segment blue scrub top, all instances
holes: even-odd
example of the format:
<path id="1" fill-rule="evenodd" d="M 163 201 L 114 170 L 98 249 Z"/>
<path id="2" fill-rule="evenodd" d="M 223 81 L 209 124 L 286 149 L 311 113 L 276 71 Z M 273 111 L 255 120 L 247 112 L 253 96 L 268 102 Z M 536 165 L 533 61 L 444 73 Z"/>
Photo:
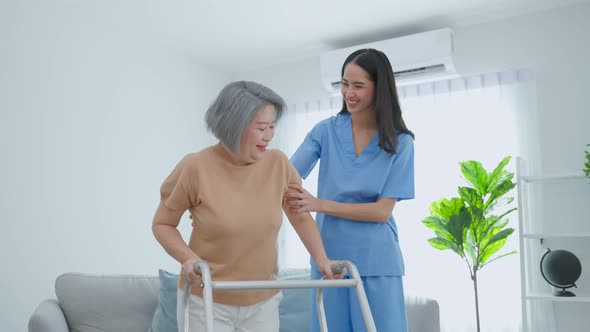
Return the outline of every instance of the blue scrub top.
<path id="1" fill-rule="evenodd" d="M 340 114 L 319 122 L 308 134 L 302 144 L 291 158 L 292 163 L 302 177 L 306 178 L 320 159 L 320 163 L 317 198 L 346 203 L 366 203 L 375 202 L 382 197 L 395 198 L 399 201 L 414 198 L 414 155 L 413 140 L 410 135 L 403 133 L 398 136 L 398 145 L 396 153 L 391 155 L 378 146 L 378 133 L 374 136 L 362 153 L 357 157 L 355 152 L 352 133 L 351 114 Z M 347 259 L 354 263 L 362 276 L 402 276 L 404 272 L 403 260 L 398 240 L 396 223 L 392 215 L 385 223 L 355 221 L 317 212 L 317 222 L 328 257 L 334 260 Z M 312 268 L 317 268 L 312 260 Z"/>

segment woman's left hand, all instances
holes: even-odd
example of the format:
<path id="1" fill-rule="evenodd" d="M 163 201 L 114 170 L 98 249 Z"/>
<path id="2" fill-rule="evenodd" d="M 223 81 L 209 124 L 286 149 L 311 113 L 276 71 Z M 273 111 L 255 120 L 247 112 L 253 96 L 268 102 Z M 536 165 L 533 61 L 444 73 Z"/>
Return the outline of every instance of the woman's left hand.
<path id="1" fill-rule="evenodd" d="M 303 212 L 316 212 L 319 210 L 319 206 L 320 200 L 312 195 L 300 185 L 296 184 L 289 184 L 288 187 L 289 188 L 285 194 L 286 204 L 289 210 L 296 213 Z"/>

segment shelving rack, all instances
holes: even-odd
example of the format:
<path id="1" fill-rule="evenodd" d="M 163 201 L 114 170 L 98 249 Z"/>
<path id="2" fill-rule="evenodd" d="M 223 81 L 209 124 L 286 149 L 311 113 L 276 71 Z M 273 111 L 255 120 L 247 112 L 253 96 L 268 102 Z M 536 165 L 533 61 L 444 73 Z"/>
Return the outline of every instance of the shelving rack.
<path id="1" fill-rule="evenodd" d="M 551 288 L 544 280 L 540 281 L 540 270 L 539 261 L 535 259 L 535 253 L 541 253 L 547 241 L 560 241 L 564 243 L 581 242 L 590 247 L 590 230 L 567 229 L 563 231 L 544 231 L 543 216 L 533 223 L 530 219 L 531 210 L 530 201 L 530 191 L 535 190 L 528 187 L 535 184 L 548 184 L 565 183 L 569 181 L 589 181 L 582 172 L 542 175 L 526 175 L 526 162 L 521 158 L 516 158 L 516 177 L 518 198 L 520 261 L 521 259 L 521 279 L 523 331 L 527 332 L 539 331 L 539 326 L 532 326 L 534 321 L 539 318 L 539 313 L 534 311 L 534 306 L 546 305 L 550 305 L 554 314 L 557 310 L 553 307 L 555 303 L 590 304 L 590 289 L 574 289 L 575 297 L 560 297 L 552 295 Z M 590 206 L 590 199 L 586 205 Z M 590 191 L 590 183 L 587 190 Z M 590 207 L 583 207 L 589 210 Z M 546 319 L 556 319 L 552 317 Z M 584 271 L 584 262 L 582 264 Z"/>

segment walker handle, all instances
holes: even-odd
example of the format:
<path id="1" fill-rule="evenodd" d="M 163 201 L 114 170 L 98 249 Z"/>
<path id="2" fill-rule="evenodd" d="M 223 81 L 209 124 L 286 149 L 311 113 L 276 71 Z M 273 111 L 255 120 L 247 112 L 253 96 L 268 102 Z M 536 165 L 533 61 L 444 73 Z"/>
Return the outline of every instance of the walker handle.
<path id="1" fill-rule="evenodd" d="M 332 266 L 331 270 L 333 274 L 338 274 L 342 273 L 345 269 L 345 265 L 344 261 L 339 261 L 334 265 Z"/>

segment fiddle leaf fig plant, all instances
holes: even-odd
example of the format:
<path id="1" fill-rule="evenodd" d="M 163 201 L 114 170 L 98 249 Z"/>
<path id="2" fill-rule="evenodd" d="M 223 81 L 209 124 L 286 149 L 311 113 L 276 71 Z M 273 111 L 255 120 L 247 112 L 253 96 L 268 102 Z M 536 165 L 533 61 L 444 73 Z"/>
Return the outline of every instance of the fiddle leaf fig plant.
<path id="1" fill-rule="evenodd" d="M 458 187 L 458 197 L 442 198 L 432 203 L 429 208 L 430 215 L 423 220 L 423 224 L 435 233 L 435 237 L 428 240 L 431 246 L 440 250 L 451 250 L 461 257 L 469 268 L 470 275 L 474 289 L 477 332 L 480 332 L 480 325 L 477 281 L 477 272 L 492 262 L 503 257 L 516 253 L 516 251 L 495 255 L 502 249 L 510 235 L 514 232 L 513 228 L 507 227 L 509 214 L 516 211 L 516 207 L 510 207 L 515 198 L 506 196 L 517 185 L 512 181 L 515 174 L 504 169 L 512 157 L 506 157 L 489 173 L 483 168 L 481 163 L 476 161 L 465 161 L 460 163 L 461 171 L 469 186 Z"/>
<path id="2" fill-rule="evenodd" d="M 586 177 L 590 179 L 590 152 L 587 150 L 585 150 L 585 163 L 583 171 Z M 590 143 L 585 146 L 590 147 Z"/>

